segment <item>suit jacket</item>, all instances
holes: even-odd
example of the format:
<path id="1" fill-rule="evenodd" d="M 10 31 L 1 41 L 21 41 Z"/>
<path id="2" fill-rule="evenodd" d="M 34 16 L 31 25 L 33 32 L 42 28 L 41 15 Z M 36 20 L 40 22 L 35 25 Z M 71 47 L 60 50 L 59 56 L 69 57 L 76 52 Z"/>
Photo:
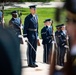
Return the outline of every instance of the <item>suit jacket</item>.
<path id="1" fill-rule="evenodd" d="M 24 23 L 24 30 L 23 31 L 24 37 L 26 37 L 30 40 L 37 39 L 38 36 L 38 19 L 37 14 L 35 17 L 37 18 L 35 19 L 32 14 L 30 14 L 25 18 Z M 32 31 L 30 30 L 28 29 L 32 29 Z M 33 31 L 33 30 L 37 30 L 37 31 Z"/>
<path id="2" fill-rule="evenodd" d="M 21 23 L 20 18 L 12 18 L 9 22 L 9 26 L 12 28 L 16 29 L 20 29 L 20 27 Z"/>
<path id="3" fill-rule="evenodd" d="M 57 31 L 55 32 L 56 38 L 56 39 L 58 46 L 60 46 L 64 47 L 66 44 L 66 36 L 63 32 L 62 29 L 61 31 Z"/>
<path id="4" fill-rule="evenodd" d="M 43 42 L 42 40 L 42 44 L 47 44 L 52 42 L 52 27 L 51 26 L 49 27 L 45 26 L 47 27 L 43 27 L 41 30 L 41 35 Z"/>

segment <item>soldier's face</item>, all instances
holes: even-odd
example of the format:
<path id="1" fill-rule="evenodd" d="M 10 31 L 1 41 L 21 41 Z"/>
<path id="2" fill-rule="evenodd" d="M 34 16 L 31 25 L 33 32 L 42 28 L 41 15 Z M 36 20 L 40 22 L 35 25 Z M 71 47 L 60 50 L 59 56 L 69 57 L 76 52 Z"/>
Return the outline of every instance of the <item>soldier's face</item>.
<path id="1" fill-rule="evenodd" d="M 48 26 L 52 25 L 51 24 L 51 22 L 47 21 L 46 24 Z"/>
<path id="2" fill-rule="evenodd" d="M 67 27 L 67 31 L 72 40 L 75 38 L 76 38 L 76 14 L 70 13 L 72 12 L 67 11 L 67 19 L 66 23 Z"/>
<path id="3" fill-rule="evenodd" d="M 57 27 L 57 31 L 60 31 L 62 29 L 58 28 Z"/>
<path id="4" fill-rule="evenodd" d="M 11 15 L 15 18 L 17 18 L 17 14 L 13 14 Z"/>
<path id="5" fill-rule="evenodd" d="M 60 29 L 65 30 L 65 26 L 61 26 L 63 27 Z"/>
<path id="6" fill-rule="evenodd" d="M 34 14 L 36 13 L 36 9 L 35 8 L 31 8 L 30 11 L 33 15 Z"/>

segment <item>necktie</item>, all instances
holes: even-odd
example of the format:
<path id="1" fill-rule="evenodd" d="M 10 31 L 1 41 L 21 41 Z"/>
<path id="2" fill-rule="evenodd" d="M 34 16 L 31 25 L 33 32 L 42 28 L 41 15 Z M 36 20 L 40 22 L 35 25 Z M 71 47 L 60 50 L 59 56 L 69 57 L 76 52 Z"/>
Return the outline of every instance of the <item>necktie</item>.
<path id="1" fill-rule="evenodd" d="M 34 16 L 34 20 L 37 22 L 36 16 Z"/>
<path id="2" fill-rule="evenodd" d="M 34 20 L 36 20 L 35 17 L 34 15 Z"/>

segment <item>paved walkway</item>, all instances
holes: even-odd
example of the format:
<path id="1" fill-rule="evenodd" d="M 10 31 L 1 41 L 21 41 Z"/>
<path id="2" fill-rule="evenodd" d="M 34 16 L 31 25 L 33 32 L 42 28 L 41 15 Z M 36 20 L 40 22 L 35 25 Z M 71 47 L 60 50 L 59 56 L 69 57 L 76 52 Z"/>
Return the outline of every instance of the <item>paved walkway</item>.
<path id="1" fill-rule="evenodd" d="M 6 9 L 11 8 L 17 8 L 15 7 L 22 8 L 28 8 L 28 6 L 33 5 L 37 5 L 37 8 L 45 8 L 49 7 L 47 8 L 54 7 L 59 7 L 57 6 L 61 7 L 65 4 L 62 2 L 29 2 L 17 3 L 16 2 L 12 3 L 8 4 L 10 3 L 6 3 L 4 8 Z M 0 8 L 1 8 L 1 7 L 0 6 Z"/>
<path id="2" fill-rule="evenodd" d="M 22 43 L 21 46 L 20 45 L 21 49 L 22 63 L 23 67 L 22 70 L 22 75 L 48 75 L 49 71 L 49 65 L 44 63 L 43 62 L 43 48 L 42 43 L 40 47 L 39 45 L 37 49 L 37 54 L 36 61 L 38 65 L 38 67 L 37 68 L 33 68 L 27 67 L 27 45 L 26 41 L 23 45 Z M 43 40 L 40 40 L 40 44 L 42 41 Z"/>
<path id="3" fill-rule="evenodd" d="M 22 75 L 50 75 L 48 74 L 49 73 L 49 65 L 46 64 L 42 64 L 42 63 L 37 63 L 38 64 L 38 67 L 37 68 L 30 68 L 30 67 L 27 67 L 25 66 L 25 67 L 23 67 L 23 69 L 22 69 Z M 26 68 L 25 67 L 26 67 Z"/>

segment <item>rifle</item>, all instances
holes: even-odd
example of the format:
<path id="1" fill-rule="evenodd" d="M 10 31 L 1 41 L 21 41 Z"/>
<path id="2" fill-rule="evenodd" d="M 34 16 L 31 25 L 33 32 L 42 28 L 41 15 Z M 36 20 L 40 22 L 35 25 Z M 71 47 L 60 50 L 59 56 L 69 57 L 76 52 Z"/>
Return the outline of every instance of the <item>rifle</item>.
<path id="1" fill-rule="evenodd" d="M 22 22 L 21 18 L 22 14 L 20 10 L 18 13 L 18 17 L 20 18 L 20 27 L 21 37 L 18 37 L 21 39 L 20 42 L 22 44 L 26 43 L 25 42 L 23 36 L 22 24 Z"/>
<path id="2" fill-rule="evenodd" d="M 21 18 L 22 14 L 20 10 L 18 13 L 18 17 L 20 18 L 20 25 L 21 35 L 23 35 L 23 32 L 21 26 L 22 28 L 22 22 Z"/>
<path id="3" fill-rule="evenodd" d="M 67 34 L 66 36 L 66 47 L 65 45 L 66 49 L 65 58 L 64 63 L 68 62 L 67 61 L 67 57 L 68 53 L 70 50 L 69 42 L 69 38 Z"/>
<path id="4" fill-rule="evenodd" d="M 53 28 L 53 24 L 52 23 L 52 27 L 53 33 L 52 31 L 53 35 L 52 44 L 52 49 L 51 56 L 50 55 L 51 59 L 50 65 L 51 63 L 50 68 L 50 74 L 48 75 L 53 75 L 55 71 L 55 69 L 58 70 L 62 70 L 63 67 L 58 65 L 57 66 L 58 60 L 57 61 L 58 57 L 58 49 L 59 49 L 56 38 L 55 33 Z"/>
<path id="5" fill-rule="evenodd" d="M 50 55 L 51 59 L 50 65 L 51 63 L 50 68 L 50 74 L 48 75 L 53 75 L 55 68 L 55 63 L 56 59 L 55 61 L 56 53 L 55 49 L 56 45 L 55 47 L 55 41 L 54 36 L 55 36 L 53 31 L 53 36 L 52 47 L 51 57 Z"/>
<path id="6" fill-rule="evenodd" d="M 56 51 L 57 46 L 55 34 L 53 27 L 54 29 L 53 25 L 53 21 L 52 23 L 52 31 L 53 35 L 52 40 L 52 51 L 50 55 L 51 60 L 50 58 L 51 62 L 49 63 L 51 64 L 50 69 L 50 74 L 48 75 L 53 75 L 55 68 L 56 63 L 57 65 L 57 58 L 56 60 L 57 56 Z"/>

